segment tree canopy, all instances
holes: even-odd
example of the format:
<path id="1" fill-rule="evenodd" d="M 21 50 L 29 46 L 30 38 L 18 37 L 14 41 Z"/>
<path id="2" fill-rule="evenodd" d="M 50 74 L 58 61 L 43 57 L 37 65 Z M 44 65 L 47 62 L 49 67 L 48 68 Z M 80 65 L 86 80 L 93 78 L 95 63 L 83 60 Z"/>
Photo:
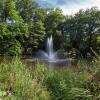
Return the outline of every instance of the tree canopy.
<path id="1" fill-rule="evenodd" d="M 33 0 L 0 0 L 0 54 L 3 55 L 10 55 L 31 54 L 44 46 L 45 41 L 48 36 L 53 35 L 54 39 L 55 49 L 64 49 L 65 52 L 68 52 L 74 49 L 75 49 L 75 52 L 83 56 L 84 57 L 86 57 L 88 53 L 92 55 L 93 55 L 93 51 L 94 51 L 99 54 L 100 54 L 100 10 L 94 7 L 94 8 L 89 9 L 85 10 L 81 10 L 74 15 L 63 15 L 62 10 L 58 8 L 50 9 L 42 8 Z"/>

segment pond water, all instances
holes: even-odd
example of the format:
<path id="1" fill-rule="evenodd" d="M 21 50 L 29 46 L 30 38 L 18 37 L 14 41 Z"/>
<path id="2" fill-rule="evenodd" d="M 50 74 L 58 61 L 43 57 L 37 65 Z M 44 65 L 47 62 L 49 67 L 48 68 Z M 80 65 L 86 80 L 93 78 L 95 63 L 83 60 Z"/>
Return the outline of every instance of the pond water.
<path id="1" fill-rule="evenodd" d="M 23 63 L 29 66 L 34 67 L 34 65 L 38 63 L 48 65 L 46 66 L 50 69 L 61 68 L 65 68 L 75 66 L 77 65 L 77 60 L 73 59 L 68 58 L 70 59 L 64 59 L 57 61 L 55 61 L 49 62 L 45 60 L 47 59 L 43 60 L 45 59 L 40 59 L 34 58 L 30 56 L 22 56 L 24 57 L 20 57 L 20 58 L 22 62 Z M 16 57 L 8 56 L 0 56 L 0 63 L 5 62 L 3 63 L 11 62 L 13 58 L 14 58 Z"/>
<path id="2" fill-rule="evenodd" d="M 55 51 L 53 47 L 53 39 L 52 34 L 51 36 L 47 38 L 46 45 L 45 44 L 46 51 L 40 50 L 37 52 L 36 52 L 34 56 L 25 56 L 25 55 L 21 57 L 20 58 L 23 63 L 28 65 L 29 66 L 35 66 L 33 65 L 37 63 L 46 64 L 49 69 L 53 69 L 57 67 L 57 68 L 61 67 L 60 68 L 66 67 L 64 68 L 69 67 L 73 65 L 76 65 L 77 64 L 77 60 L 75 59 L 65 57 L 63 56 L 62 58 L 61 52 L 63 51 L 57 50 Z M 5 62 L 6 60 L 6 63 L 12 61 L 12 58 L 15 58 L 11 56 L 1 56 L 0 58 L 0 62 Z"/>

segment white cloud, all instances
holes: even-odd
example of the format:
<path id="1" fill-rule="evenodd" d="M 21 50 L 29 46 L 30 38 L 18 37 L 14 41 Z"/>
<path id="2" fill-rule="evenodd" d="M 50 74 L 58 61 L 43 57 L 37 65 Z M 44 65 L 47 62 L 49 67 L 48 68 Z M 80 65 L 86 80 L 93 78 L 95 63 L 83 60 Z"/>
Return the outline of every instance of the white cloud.
<path id="1" fill-rule="evenodd" d="M 88 8 L 94 7 L 98 7 L 100 10 L 100 0 L 36 0 L 39 1 L 40 5 L 41 5 L 42 2 L 44 7 L 48 4 L 51 4 L 48 6 L 56 7 L 54 8 L 59 7 L 63 10 L 63 12 L 64 15 L 68 14 L 69 15 L 74 14 L 80 10 L 80 9 L 84 9 L 84 10 Z"/>
<path id="2" fill-rule="evenodd" d="M 78 3 L 77 4 L 75 3 L 69 5 L 65 5 L 61 6 L 61 5 L 57 7 L 60 7 L 63 11 L 64 16 L 65 15 L 68 14 L 69 15 L 74 14 L 80 10 L 80 9 L 84 9 L 84 10 L 88 8 L 94 7 L 98 7 L 100 10 L 100 0 L 88 0 L 86 1 L 81 3 L 81 1 Z"/>

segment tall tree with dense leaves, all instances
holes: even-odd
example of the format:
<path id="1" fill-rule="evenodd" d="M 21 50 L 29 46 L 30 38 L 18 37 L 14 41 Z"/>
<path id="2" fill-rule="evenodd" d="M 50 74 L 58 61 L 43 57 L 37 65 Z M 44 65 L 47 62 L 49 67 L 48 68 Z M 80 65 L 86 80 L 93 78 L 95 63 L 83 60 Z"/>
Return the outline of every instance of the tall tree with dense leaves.
<path id="1" fill-rule="evenodd" d="M 25 23 L 29 23 L 33 18 L 35 13 L 35 11 L 38 7 L 38 4 L 33 0 L 14 0 L 16 3 L 16 7 L 19 12 L 20 16 L 22 17 L 25 22 Z"/>
<path id="2" fill-rule="evenodd" d="M 62 21 L 63 23 L 65 18 L 64 15 L 63 16 L 62 11 L 59 9 L 57 8 L 49 11 L 45 21 L 45 26 L 47 35 L 50 36 L 52 34 L 54 38 L 54 42 L 56 45 L 56 47 L 57 49 L 61 47 L 63 45 L 60 43 L 63 43 L 62 39 L 63 40 L 62 38 L 64 37 L 61 35 L 63 35 L 61 31 L 60 31 L 58 27 L 60 23 L 61 25 Z M 58 44 L 58 45 L 57 46 L 57 44 Z"/>
<path id="3" fill-rule="evenodd" d="M 15 4 L 16 3 L 12 0 L 7 0 L 4 2 L 3 13 L 2 12 L 3 19 L 3 23 L 4 23 L 6 24 L 5 25 L 6 26 L 2 29 L 0 30 L 4 30 L 4 29 L 5 28 L 6 28 L 5 30 L 7 30 L 9 31 L 7 32 L 8 31 L 4 32 L 6 31 L 2 32 L 4 31 L 0 32 L 4 35 L 1 36 L 3 37 L 0 42 L 0 44 L 1 42 L 5 50 L 4 50 L 5 52 L 3 53 L 14 55 L 21 53 L 21 43 L 19 42 L 20 38 L 21 37 L 27 33 L 27 28 L 25 24 L 24 25 L 23 20 L 16 9 Z M 2 33 L 6 33 L 6 35 L 4 34 Z M 3 24 L 1 25 L 4 25 L 5 24 Z"/>
<path id="4" fill-rule="evenodd" d="M 28 47 L 32 49 L 31 51 L 33 51 L 37 50 L 38 47 L 39 49 L 40 44 L 44 41 L 45 35 L 45 31 L 44 22 L 46 14 L 46 11 L 40 8 L 38 8 L 35 12 L 35 14 L 33 20 L 30 21 L 29 26 L 29 34 L 28 43 Z"/>
<path id="5" fill-rule="evenodd" d="M 98 9 L 94 8 L 91 9 L 87 9 L 86 11 L 81 10 L 74 16 L 69 17 L 67 18 L 65 23 L 63 27 L 65 31 L 66 36 L 68 35 L 73 48 L 75 48 L 85 56 L 87 52 L 88 53 L 91 53 L 92 55 L 91 48 L 95 51 L 97 50 L 97 35 L 99 35 L 100 33 L 100 11 Z"/>

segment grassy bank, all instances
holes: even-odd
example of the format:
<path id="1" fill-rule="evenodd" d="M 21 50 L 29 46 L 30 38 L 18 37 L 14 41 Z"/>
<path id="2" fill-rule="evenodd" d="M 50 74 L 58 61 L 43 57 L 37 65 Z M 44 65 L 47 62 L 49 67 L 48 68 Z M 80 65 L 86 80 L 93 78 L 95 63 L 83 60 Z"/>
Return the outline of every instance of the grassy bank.
<path id="1" fill-rule="evenodd" d="M 100 60 L 93 61 L 92 63 L 88 65 L 87 63 L 80 61 L 79 62 L 77 66 L 75 66 L 75 70 L 69 68 L 65 70 L 48 70 L 48 68 L 44 65 L 38 64 L 34 65 L 34 68 L 32 68 L 33 66 L 30 67 L 24 64 L 19 60 L 21 59 L 14 59 L 12 62 L 8 63 L 5 62 L 5 63 L 0 64 L 0 99 L 9 100 L 51 100 L 100 100 Z"/>

